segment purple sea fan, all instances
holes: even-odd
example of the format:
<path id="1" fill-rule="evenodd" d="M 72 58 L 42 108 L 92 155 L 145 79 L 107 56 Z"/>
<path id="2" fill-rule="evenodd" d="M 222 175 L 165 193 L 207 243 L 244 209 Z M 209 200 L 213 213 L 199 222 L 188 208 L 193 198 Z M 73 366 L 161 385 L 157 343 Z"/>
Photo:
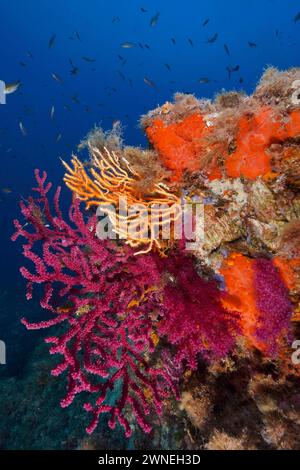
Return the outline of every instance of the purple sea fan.
<path id="1" fill-rule="evenodd" d="M 70 224 L 64 220 L 59 207 L 60 188 L 54 193 L 54 214 L 48 199 L 51 183 L 46 183 L 47 175 L 36 170 L 35 174 L 38 185 L 34 190 L 38 198 L 29 198 L 27 203 L 21 202 L 21 210 L 26 222 L 25 226 L 15 219 L 16 231 L 12 238 L 24 237 L 26 242 L 23 246 L 23 255 L 34 264 L 33 272 L 24 267 L 19 270 L 27 281 L 27 299 L 31 298 L 34 284 L 44 285 L 44 294 L 40 305 L 49 311 L 51 316 L 48 320 L 30 324 L 26 319 L 21 320 L 28 329 L 46 328 L 63 323 L 67 326 L 59 335 L 46 338 L 46 342 L 51 344 L 50 353 L 62 355 L 63 359 L 51 372 L 56 376 L 66 372 L 68 379 L 67 394 L 61 402 L 62 407 L 69 406 L 77 394 L 84 391 L 95 394 L 96 398 L 85 404 L 85 409 L 92 414 L 92 421 L 86 432 L 93 432 L 102 413 L 109 413 L 109 426 L 113 429 L 118 421 L 125 430 L 126 436 L 130 436 L 132 431 L 125 410 L 130 409 L 141 428 L 147 433 L 152 429 L 145 419 L 152 409 L 161 414 L 164 399 L 177 391 L 169 375 L 163 368 L 152 364 L 146 359 L 154 349 L 153 336 L 153 323 L 149 315 L 159 304 L 157 289 L 161 277 L 154 257 L 134 256 L 132 251 L 125 246 L 121 251 L 116 244 L 99 240 L 95 235 L 96 217 L 92 216 L 86 222 L 81 212 L 78 200 L 74 199 L 69 211 Z M 111 392 L 116 395 L 112 401 Z"/>
<path id="2" fill-rule="evenodd" d="M 256 302 L 260 315 L 256 331 L 257 338 L 269 346 L 267 351 L 271 355 L 275 355 L 277 351 L 278 343 L 282 336 L 290 333 L 290 321 L 293 310 L 292 305 L 289 299 L 289 293 L 277 269 L 271 260 L 260 258 L 255 260 L 254 269 L 254 282 L 256 293 Z"/>
<path id="3" fill-rule="evenodd" d="M 236 336 L 239 332 L 237 313 L 226 311 L 221 304 L 221 293 L 215 282 L 202 279 L 196 272 L 192 259 L 187 256 L 179 255 L 179 256 L 167 259 L 165 263 L 166 275 L 169 281 L 164 289 L 163 318 L 160 323 L 158 331 L 160 335 L 165 335 L 170 343 L 176 346 L 176 354 L 174 360 L 177 364 L 185 363 L 189 368 L 196 369 L 197 365 L 197 359 L 200 354 L 207 359 L 214 359 L 223 357 L 233 348 Z"/>

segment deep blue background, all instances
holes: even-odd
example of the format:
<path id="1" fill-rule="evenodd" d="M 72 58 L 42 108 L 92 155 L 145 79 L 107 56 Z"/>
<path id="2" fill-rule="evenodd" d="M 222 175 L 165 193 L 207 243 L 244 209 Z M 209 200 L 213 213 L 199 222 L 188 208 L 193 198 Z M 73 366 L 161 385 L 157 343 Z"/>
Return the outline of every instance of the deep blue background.
<path id="1" fill-rule="evenodd" d="M 21 196 L 26 197 L 33 183 L 33 169 L 37 167 L 48 171 L 49 179 L 60 184 L 63 172 L 59 157 L 69 160 L 72 151 L 89 130 L 97 123 L 109 130 L 114 120 L 120 119 L 125 126 L 125 140 L 128 145 L 147 145 L 138 125 L 140 115 L 172 98 L 174 91 L 193 91 L 197 96 L 211 97 L 222 89 L 242 89 L 251 94 L 266 65 L 272 65 L 283 69 L 299 65 L 300 22 L 294 22 L 293 18 L 300 9 L 298 0 L 185 0 L 110 0 L 0 0 L 0 78 L 7 83 L 22 79 L 22 86 L 18 92 L 7 97 L 7 104 L 0 107 L 0 226 L 1 232 L 0 255 L 0 274 L 1 288 L 21 287 L 23 283 L 17 270 L 22 260 L 17 245 L 8 241 L 12 230 L 12 220 L 18 212 L 17 202 Z M 121 44 L 125 41 L 148 44 L 151 49 L 122 49 Z M 229 80 L 225 67 L 240 64 L 240 71 Z M 77 76 L 70 75 L 69 57 L 80 70 Z M 215 44 L 207 45 L 206 40 L 218 31 L 219 37 Z M 153 28 L 148 24 L 157 11 L 161 12 L 157 23 Z M 146 76 L 156 83 L 156 89 L 147 86 L 142 79 Z M 59 74 L 64 82 L 63 86 L 52 79 L 51 73 Z M 53 49 L 48 48 L 49 39 L 54 34 L 58 35 Z M 55 119 L 51 122 L 49 115 L 51 105 L 55 105 Z M 94 57 L 97 61 L 91 64 L 82 60 L 82 56 Z M 213 82 L 200 85 L 198 79 L 207 76 Z M 19 121 L 23 122 L 27 132 L 26 138 L 20 132 Z M 12 187 L 12 194 L 4 194 L 1 188 Z M 227 56 L 223 46 L 226 42 L 232 55 Z M 252 50 L 248 45 L 248 41 L 257 43 L 258 47 Z M 81 40 L 71 38 L 75 31 L 79 32 Z M 71 100 L 73 95 L 78 95 L 80 105 Z M 128 61 L 122 66 L 118 53 Z M 60 132 L 63 136 L 58 144 L 55 139 Z M 209 17 L 209 22 L 204 28 L 201 23 Z M 67 202 L 69 196 L 67 189 L 63 194 Z M 194 48 L 189 44 L 188 37 L 194 42 Z M 117 72 L 125 74 L 125 82 Z M 165 63 L 170 65 L 171 71 L 166 70 Z M 171 41 L 172 37 L 176 39 L 175 47 Z M 147 9 L 146 13 L 141 12 L 140 7 Z M 244 80 L 242 85 L 238 82 L 242 76 Z M 70 105 L 70 110 L 64 109 L 64 105 Z M 34 58 L 27 57 L 29 51 Z"/>

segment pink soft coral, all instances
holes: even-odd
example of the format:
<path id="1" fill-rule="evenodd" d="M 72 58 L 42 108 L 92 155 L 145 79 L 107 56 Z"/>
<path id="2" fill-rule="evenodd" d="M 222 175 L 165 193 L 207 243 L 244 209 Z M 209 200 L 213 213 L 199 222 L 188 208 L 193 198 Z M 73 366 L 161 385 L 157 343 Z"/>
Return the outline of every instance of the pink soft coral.
<path id="1" fill-rule="evenodd" d="M 21 320 L 28 329 L 40 329 L 64 323 L 66 327 L 56 335 L 45 339 L 51 345 L 50 354 L 61 354 L 63 358 L 51 373 L 56 376 L 66 372 L 68 377 L 68 387 L 66 396 L 61 402 L 61 407 L 69 406 L 77 394 L 84 391 L 96 396 L 95 400 L 91 399 L 84 407 L 93 416 L 87 432 L 93 432 L 102 413 L 109 413 L 109 426 L 113 429 L 118 421 L 125 430 L 126 436 L 132 433 L 126 410 L 130 410 L 143 430 L 148 433 L 152 428 L 145 419 L 151 410 L 161 413 L 164 399 L 176 393 L 176 384 L 185 366 L 196 368 L 198 354 L 202 353 L 207 358 L 224 356 L 233 345 L 237 330 L 236 314 L 228 312 L 221 307 L 219 291 L 215 283 L 202 280 L 197 274 L 191 258 L 180 252 L 162 260 L 154 253 L 137 257 L 126 245 L 120 246 L 116 243 L 100 240 L 95 236 L 96 216 L 91 216 L 86 222 L 81 212 L 78 200 L 74 199 L 69 212 L 70 224 L 64 220 L 59 207 L 59 187 L 54 196 L 54 214 L 47 198 L 52 185 L 46 182 L 46 172 L 42 177 L 36 172 L 38 198 L 28 198 L 28 203 L 21 202 L 21 211 L 27 222 L 24 226 L 15 220 L 16 232 L 12 238 L 16 240 L 20 235 L 27 240 L 23 248 L 23 255 L 33 263 L 34 270 L 30 271 L 23 266 L 20 270 L 27 282 L 27 299 L 31 299 L 34 284 L 44 285 L 44 294 L 40 305 L 50 312 L 51 318 L 37 323 L 29 323 L 26 319 Z M 175 355 L 171 361 L 167 352 L 170 345 L 175 346 Z"/>
<path id="2" fill-rule="evenodd" d="M 224 310 L 220 302 L 221 293 L 215 282 L 203 280 L 196 272 L 191 258 L 179 256 L 175 256 L 165 261 L 165 269 L 169 276 L 169 282 L 164 289 L 164 301 L 163 305 L 164 315 L 159 327 L 159 334 L 165 335 L 170 343 L 176 345 L 176 353 L 175 360 L 179 363 L 183 361 L 192 369 L 197 368 L 197 359 L 199 352 L 206 358 L 219 358 L 225 356 L 232 348 L 234 344 L 234 339 L 239 330 L 237 324 L 238 314 Z"/>
<path id="3" fill-rule="evenodd" d="M 134 257 L 132 252 L 127 249 L 120 252 L 117 247 L 96 238 L 94 234 L 96 218 L 91 216 L 86 223 L 79 208 L 79 201 L 75 200 L 69 211 L 70 225 L 63 220 L 58 204 L 60 189 L 56 193 L 54 199 L 55 214 L 52 215 L 47 196 L 52 184 L 46 184 L 46 172 L 41 178 L 36 170 L 38 187 L 34 189 L 40 196 L 36 199 L 30 198 L 28 204 L 21 203 L 21 210 L 26 220 L 35 230 L 29 233 L 19 222 L 15 220 L 16 231 L 13 240 L 22 235 L 28 241 L 23 247 L 24 256 L 34 263 L 34 272 L 22 267 L 21 272 L 28 282 L 27 299 L 32 298 L 32 284 L 44 284 L 45 293 L 40 305 L 51 312 L 51 319 L 33 325 L 23 318 L 23 322 L 28 329 L 45 328 L 65 322 L 67 326 L 66 332 L 58 336 L 47 337 L 46 342 L 52 344 L 50 354 L 62 354 L 63 360 L 51 373 L 56 376 L 68 371 L 68 388 L 66 397 L 61 401 L 62 408 L 70 405 L 78 393 L 85 391 L 97 394 L 96 404 L 87 403 L 84 408 L 93 414 L 93 419 L 87 430 L 90 434 L 95 428 L 101 413 L 110 413 L 109 427 L 114 428 L 117 420 L 124 428 L 127 436 L 131 435 L 131 428 L 125 416 L 125 408 L 129 405 L 143 431 L 148 432 L 152 429 L 145 419 L 152 406 L 160 414 L 164 399 L 176 390 L 169 375 L 162 368 L 150 366 L 144 357 L 154 349 L 152 337 L 152 323 L 149 316 L 156 302 L 155 291 L 143 297 L 145 291 L 158 283 L 160 277 L 154 260 L 142 257 Z M 107 404 L 108 391 L 119 389 L 119 397 L 114 404 Z M 55 307 L 54 292 L 59 294 L 61 308 Z M 41 256 L 35 253 L 41 249 Z"/>

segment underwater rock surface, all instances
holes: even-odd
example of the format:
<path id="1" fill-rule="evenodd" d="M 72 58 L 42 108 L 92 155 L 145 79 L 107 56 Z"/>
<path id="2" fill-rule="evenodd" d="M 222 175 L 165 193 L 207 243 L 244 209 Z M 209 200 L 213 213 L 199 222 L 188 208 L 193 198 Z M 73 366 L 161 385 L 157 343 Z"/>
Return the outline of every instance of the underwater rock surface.
<path id="1" fill-rule="evenodd" d="M 229 449 L 298 448 L 300 432 L 299 365 L 292 362 L 293 340 L 299 338 L 300 264 L 300 135 L 299 68 L 282 72 L 271 68 L 266 71 L 252 96 L 234 92 L 220 94 L 213 100 L 199 100 L 192 95 L 176 94 L 173 103 L 168 102 L 140 118 L 151 147 L 147 150 L 124 146 L 119 123 L 110 132 L 94 129 L 79 146 L 79 152 L 88 152 L 86 161 L 76 156 L 67 164 L 64 181 L 74 196 L 67 219 L 59 208 L 60 188 L 55 192 L 52 205 L 46 173 L 36 172 L 35 196 L 21 202 L 21 210 L 26 223 L 15 221 L 16 232 L 12 238 L 24 237 L 23 255 L 32 263 L 20 270 L 27 283 L 27 300 L 33 298 L 37 284 L 45 287 L 40 305 L 50 313 L 48 319 L 35 323 L 22 319 L 27 329 L 53 328 L 53 336 L 47 337 L 51 353 L 63 357 L 52 369 L 52 376 L 67 375 L 67 393 L 60 404 L 65 407 L 85 396 L 84 408 L 92 416 L 86 432 L 96 434 L 75 444 L 80 448 L 102 448 L 98 427 L 107 422 L 110 430 L 122 426 L 133 447 L 140 448 Z M 185 250 L 186 232 L 180 237 L 159 238 L 165 226 L 159 209 L 155 208 L 152 219 L 148 217 L 154 204 L 163 204 L 162 213 L 174 226 L 179 218 L 183 199 L 193 205 L 202 203 L 204 218 L 204 239 L 196 240 L 192 250 Z M 119 240 L 98 239 L 96 209 L 100 205 Z M 130 206 L 141 204 L 142 212 L 127 217 L 134 230 L 126 232 L 119 202 L 123 196 Z"/>

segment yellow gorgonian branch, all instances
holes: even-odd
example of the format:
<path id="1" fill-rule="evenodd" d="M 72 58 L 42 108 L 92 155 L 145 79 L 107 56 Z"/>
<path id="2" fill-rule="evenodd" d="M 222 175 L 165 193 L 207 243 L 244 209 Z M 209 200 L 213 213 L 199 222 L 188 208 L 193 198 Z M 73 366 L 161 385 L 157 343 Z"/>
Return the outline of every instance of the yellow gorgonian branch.
<path id="1" fill-rule="evenodd" d="M 62 161 L 67 171 L 64 177 L 64 181 L 68 187 L 78 198 L 86 203 L 86 208 L 102 205 L 105 212 L 113 225 L 114 231 L 132 247 L 144 246 L 146 247 L 135 254 L 148 253 L 154 246 L 162 253 L 168 244 L 165 240 L 160 240 L 158 236 L 167 225 L 172 226 L 181 216 L 180 198 L 174 194 L 162 183 L 155 183 L 150 193 L 146 195 L 137 194 L 136 184 L 142 177 L 133 169 L 124 157 L 120 158 L 113 152 L 104 147 L 103 154 L 96 146 L 88 145 L 92 162 L 92 166 L 88 174 L 84 166 L 75 154 L 71 160 L 72 166 Z M 120 200 L 125 197 L 128 208 L 134 209 L 124 216 L 119 213 Z M 113 205 L 116 211 L 112 211 L 107 205 Z M 140 206 L 142 210 L 137 210 Z"/>

